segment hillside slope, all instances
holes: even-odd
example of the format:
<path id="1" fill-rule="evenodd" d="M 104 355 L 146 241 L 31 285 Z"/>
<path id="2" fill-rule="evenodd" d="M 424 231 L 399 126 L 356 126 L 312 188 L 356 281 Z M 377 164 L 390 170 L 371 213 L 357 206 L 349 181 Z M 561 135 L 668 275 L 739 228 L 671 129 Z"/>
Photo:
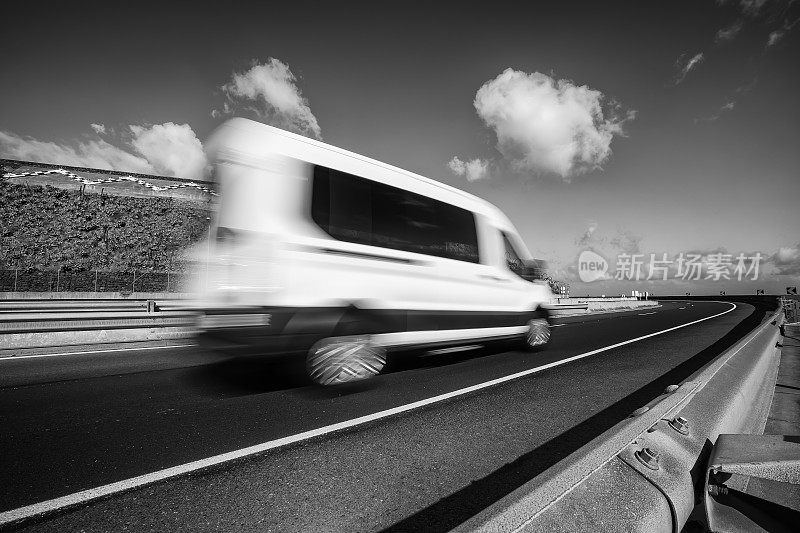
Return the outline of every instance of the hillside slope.
<path id="1" fill-rule="evenodd" d="M 16 185 L 0 180 L 0 268 L 61 269 L 65 271 L 93 270 L 154 272 L 179 269 L 181 250 L 205 237 L 212 207 L 163 197 L 141 198 L 88 194 L 51 187 Z"/>

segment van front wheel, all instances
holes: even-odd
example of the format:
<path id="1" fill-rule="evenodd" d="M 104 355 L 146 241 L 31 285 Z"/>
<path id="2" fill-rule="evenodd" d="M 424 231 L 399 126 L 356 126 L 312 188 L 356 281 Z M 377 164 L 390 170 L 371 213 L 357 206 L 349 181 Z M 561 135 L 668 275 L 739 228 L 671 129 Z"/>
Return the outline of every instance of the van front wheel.
<path id="1" fill-rule="evenodd" d="M 326 338 L 319 341 L 312 346 L 307 355 L 306 364 L 308 375 L 315 383 L 325 386 L 333 385 L 365 379 L 376 375 L 382 370 L 386 363 L 386 356 L 385 349 L 372 343 L 368 336 L 344 336 Z"/>
<path id="2" fill-rule="evenodd" d="M 528 350 L 537 350 L 546 346 L 550 340 L 550 326 L 548 320 L 545 318 L 539 317 L 530 320 L 526 323 L 528 328 L 523 341 L 523 347 Z"/>

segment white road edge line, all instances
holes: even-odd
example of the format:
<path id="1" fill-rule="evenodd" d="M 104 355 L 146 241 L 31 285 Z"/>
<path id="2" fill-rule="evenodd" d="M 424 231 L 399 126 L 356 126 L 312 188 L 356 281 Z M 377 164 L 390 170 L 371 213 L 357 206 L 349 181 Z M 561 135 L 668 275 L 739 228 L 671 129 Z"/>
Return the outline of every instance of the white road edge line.
<path id="1" fill-rule="evenodd" d="M 731 308 L 723 312 L 687 323 L 587 352 L 564 359 L 475 385 L 357 418 L 255 445 L 146 474 L 0 513 L 0 526 L 15 522 L 38 515 L 81 504 L 117 493 L 140 487 L 170 478 L 200 470 L 234 460 L 254 455 L 290 444 L 350 428 L 446 400 L 536 373 L 619 347 L 689 326 L 724 315 L 736 309 L 738 305 L 728 302 L 715 302 L 730 304 Z"/>
<path id="2" fill-rule="evenodd" d="M 654 312 L 640 313 L 638 313 L 639 316 L 650 315 L 658 313 L 655 310 Z"/>
<path id="3" fill-rule="evenodd" d="M 130 351 L 152 350 L 161 349 L 170 349 L 186 347 L 193 347 L 198 345 L 196 344 L 185 344 L 183 345 L 159 346 L 131 348 L 125 348 L 101 350 L 89 351 L 67 352 L 14 356 L 6 356 L 0 357 L 0 361 L 7 360 L 12 360 L 49 357 L 69 355 L 77 355 L 103 353 Z"/>

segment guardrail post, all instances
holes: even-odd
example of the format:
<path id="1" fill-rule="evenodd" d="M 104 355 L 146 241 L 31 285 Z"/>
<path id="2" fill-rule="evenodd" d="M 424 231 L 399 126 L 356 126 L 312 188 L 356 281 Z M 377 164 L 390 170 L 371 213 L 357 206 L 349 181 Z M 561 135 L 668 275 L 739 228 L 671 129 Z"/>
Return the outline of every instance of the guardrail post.
<path id="1" fill-rule="evenodd" d="M 133 274 L 132 291 L 130 292 L 135 293 L 136 272 L 134 268 Z"/>
<path id="2" fill-rule="evenodd" d="M 16 270 L 15 268 L 14 286 L 14 292 L 18 291 L 17 290 L 17 285 L 18 271 L 18 267 Z"/>
<path id="3" fill-rule="evenodd" d="M 97 292 L 98 284 L 98 272 L 96 268 L 95 273 L 94 286 L 94 290 L 95 294 Z"/>

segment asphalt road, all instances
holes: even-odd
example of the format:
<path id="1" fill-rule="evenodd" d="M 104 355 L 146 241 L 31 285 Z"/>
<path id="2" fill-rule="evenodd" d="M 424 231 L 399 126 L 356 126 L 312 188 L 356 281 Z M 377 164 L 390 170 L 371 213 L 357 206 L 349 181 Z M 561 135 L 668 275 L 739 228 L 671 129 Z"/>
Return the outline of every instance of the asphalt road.
<path id="1" fill-rule="evenodd" d="M 32 531 L 198 531 L 279 531 L 448 530 L 503 497 L 661 393 L 667 385 L 681 381 L 750 331 L 765 316 L 762 308 L 741 304 L 726 314 L 420 408 L 146 486 L 21 525 Z M 486 349 L 396 361 L 386 374 L 359 385 L 329 389 L 311 387 L 283 366 L 258 359 L 218 360 L 191 347 L 0 361 L 0 512 L 70 494 L 375 413 L 507 376 L 699 320 L 731 309 L 731 304 L 714 302 L 665 302 L 660 309 L 555 320 L 552 343 L 545 352 L 532 353 Z M 176 368 L 168 362 L 183 358 L 194 366 Z M 113 356 L 117 373 L 109 376 L 106 367 Z"/>

